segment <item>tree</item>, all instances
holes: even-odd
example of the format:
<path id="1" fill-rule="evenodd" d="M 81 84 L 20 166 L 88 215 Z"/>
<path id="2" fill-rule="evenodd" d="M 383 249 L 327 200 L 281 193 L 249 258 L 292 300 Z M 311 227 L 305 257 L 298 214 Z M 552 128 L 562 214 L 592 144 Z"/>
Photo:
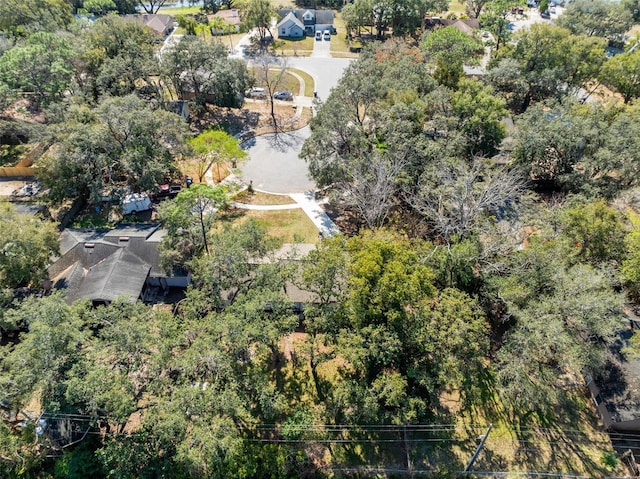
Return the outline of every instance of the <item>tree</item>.
<path id="1" fill-rule="evenodd" d="M 267 34 L 271 37 L 273 37 L 270 29 L 273 16 L 275 15 L 275 10 L 269 0 L 243 0 L 239 6 L 241 13 L 241 19 L 246 30 L 257 29 L 260 46 L 263 50 L 267 43 Z"/>
<path id="2" fill-rule="evenodd" d="M 452 94 L 451 99 L 452 112 L 457 121 L 456 129 L 467 139 L 467 149 L 469 156 L 490 156 L 495 154 L 505 136 L 505 127 L 501 120 L 507 115 L 504 101 L 496 97 L 491 87 L 485 86 L 480 81 L 470 80 L 465 80 L 458 85 L 458 90 Z"/>
<path id="3" fill-rule="evenodd" d="M 484 8 L 489 2 L 489 0 L 459 0 L 460 4 L 464 5 L 467 13 L 470 17 L 475 18 L 479 18 Z"/>
<path id="4" fill-rule="evenodd" d="M 280 57 L 263 54 L 258 57 L 254 63 L 254 74 L 257 78 L 260 85 L 264 86 L 270 106 L 270 114 L 275 133 L 278 133 L 280 128 L 275 113 L 274 95 L 280 88 L 287 75 L 287 62 Z"/>
<path id="5" fill-rule="evenodd" d="M 640 50 L 636 49 L 635 51 L 616 55 L 609 59 L 605 62 L 600 73 L 600 80 L 604 83 L 613 87 L 623 96 L 625 103 L 629 103 L 632 100 L 640 97 Z"/>
<path id="6" fill-rule="evenodd" d="M 190 308 L 197 311 L 196 318 L 213 311 L 220 310 L 244 296 L 256 283 L 259 278 L 254 274 L 258 267 L 255 260 L 265 258 L 269 252 L 275 249 L 277 242 L 267 236 L 265 230 L 254 221 L 248 221 L 236 227 L 227 227 L 212 235 L 210 241 L 211 247 L 208 255 L 196 258 L 190 265 L 193 275 L 194 287 L 189 293 L 189 303 L 184 308 Z M 260 307 L 264 308 L 266 303 L 262 302 Z"/>
<path id="7" fill-rule="evenodd" d="M 216 164 L 218 169 L 218 178 L 221 178 L 219 167 L 221 163 L 240 160 L 246 157 L 247 153 L 240 147 L 236 138 L 221 130 L 208 130 L 188 141 L 188 143 L 198 163 L 198 171 L 199 181 L 203 182 L 206 172 L 211 168 L 213 164 Z"/>
<path id="8" fill-rule="evenodd" d="M 477 158 L 471 165 L 459 160 L 453 160 L 433 165 L 420 179 L 416 193 L 410 195 L 409 202 L 417 211 L 431 222 L 435 231 L 447 242 L 454 242 L 454 240 L 476 232 L 483 217 L 489 214 L 496 216 L 505 216 L 519 198 L 524 188 L 523 180 L 517 172 L 498 168 L 493 171 Z"/>
<path id="9" fill-rule="evenodd" d="M 425 33 L 421 45 L 421 49 L 429 61 L 435 64 L 434 78 L 442 84 L 454 89 L 463 75 L 463 65 L 477 63 L 479 57 L 483 52 L 483 46 L 479 39 L 470 36 L 453 27 L 446 27 Z"/>
<path id="10" fill-rule="evenodd" d="M 242 60 L 228 58 L 226 47 L 219 43 L 212 43 L 195 36 L 188 35 L 183 37 L 177 45 L 163 57 L 163 68 L 167 78 L 172 84 L 180 99 L 194 99 L 197 104 L 201 105 L 206 102 L 210 102 L 219 106 L 238 107 L 242 104 L 243 94 L 249 83 L 246 65 Z"/>
<path id="11" fill-rule="evenodd" d="M 182 242 L 184 237 L 192 240 L 190 248 L 195 256 L 203 250 L 206 254 L 210 254 L 208 237 L 216 212 L 227 203 L 225 189 L 220 186 L 213 188 L 205 183 L 198 183 L 180 192 L 176 198 L 168 203 L 161 211 L 160 218 L 169 230 L 169 243 L 174 246 L 176 242 Z M 180 247 L 181 253 L 185 252 L 185 244 Z"/>
<path id="12" fill-rule="evenodd" d="M 439 391 L 446 387 L 461 387 L 463 396 L 471 391 L 471 382 L 467 382 L 464 371 L 479 368 L 488 347 L 487 329 L 478 305 L 463 293 L 450 289 L 438 292 L 433 285 L 433 271 L 421 261 L 431 253 L 429 246 L 419 242 L 410 243 L 383 231 L 352 238 L 343 243 L 346 252 L 347 264 L 345 278 L 336 277 L 339 284 L 344 284 L 344 300 L 336 306 L 340 310 L 329 318 L 335 318 L 336 324 L 324 323 L 328 346 L 345 361 L 339 369 L 341 380 L 336 382 L 330 398 L 336 421 L 390 423 L 417 423 L 437 404 Z M 321 257 L 327 254 L 336 255 L 335 248 L 341 244 L 340 240 L 330 240 L 337 242 L 319 252 Z M 339 264 L 330 268 L 328 277 L 333 277 L 335 266 L 340 275 L 343 269 Z M 465 331 L 459 335 L 452 331 Z"/>
<path id="13" fill-rule="evenodd" d="M 0 204 L 0 272 L 0 288 L 16 288 L 30 285 L 35 288 L 39 288 L 42 281 L 48 277 L 46 269 L 50 262 L 52 257 L 59 253 L 58 234 L 54 224 L 28 214 L 18 214 L 10 204 Z"/>
<path id="14" fill-rule="evenodd" d="M 541 105 L 533 107 L 517 118 L 516 142 L 513 154 L 515 162 L 522 166 L 541 187 L 571 191 L 582 191 L 589 195 L 615 196 L 620 190 L 636 185 L 637 149 L 637 124 L 640 113 L 637 104 L 609 107 L 596 103 L 582 105 L 570 103 L 548 106 Z"/>
<path id="15" fill-rule="evenodd" d="M 42 390 L 41 397 L 43 408 L 57 410 L 56 403 L 61 399 L 58 395 L 60 383 L 64 380 L 69 369 L 77 360 L 80 353 L 80 347 L 87 338 L 82 329 L 82 322 L 77 308 L 67 305 L 61 295 L 53 295 L 45 298 L 31 298 L 23 302 L 20 307 L 7 313 L 11 320 L 17 324 L 28 325 L 28 333 L 23 334 L 20 342 L 13 347 L 4 358 L 0 371 L 0 384 L 14 411 L 19 411 L 23 404 L 29 400 L 32 393 L 38 389 Z"/>
<path id="16" fill-rule="evenodd" d="M 423 138 L 424 105 L 422 98 L 435 87 L 433 80 L 428 74 L 419 51 L 410 49 L 402 42 L 391 42 L 380 47 L 377 53 L 372 50 L 363 52 L 359 60 L 349 65 L 339 83 L 311 123 L 312 135 L 304 144 L 301 156 L 308 162 L 311 175 L 320 187 L 348 183 L 349 171 L 372 171 L 366 163 L 367 156 L 376 149 L 379 154 L 391 156 L 397 154 L 401 158 L 410 158 L 410 164 L 420 164 L 418 157 Z M 389 160 L 388 165 L 398 164 L 395 160 Z"/>
<path id="17" fill-rule="evenodd" d="M 487 30 L 493 34 L 496 39 L 496 50 L 499 50 L 501 45 L 506 45 L 511 34 L 509 27 L 510 22 L 507 17 L 512 7 L 524 4 L 519 0 L 495 0 L 488 2 L 470 0 L 466 2 L 467 10 L 472 10 L 480 12 L 483 7 L 485 11 L 481 13 L 477 16 L 482 29 Z"/>
<path id="18" fill-rule="evenodd" d="M 101 16 L 105 15 L 111 11 L 116 11 L 117 7 L 116 3 L 112 0 L 85 0 L 83 4 L 83 9 L 89 13 L 96 16 Z"/>
<path id="19" fill-rule="evenodd" d="M 61 29 L 65 29 L 73 20 L 71 8 L 67 1 L 63 0 L 27 0 L 16 3 L 14 0 L 0 0 L 0 31 L 4 32 L 7 36 L 14 38 L 25 37 L 38 31 L 54 32 Z"/>
<path id="20" fill-rule="evenodd" d="M 565 29 L 545 24 L 537 24 L 518 33 L 517 43 L 514 47 L 500 50 L 490 69 L 495 68 L 505 57 L 518 61 L 519 70 L 510 72 L 519 75 L 525 87 L 522 102 L 517 108 L 518 112 L 526 110 L 532 102 L 552 97 L 560 98 L 570 93 L 587 81 L 596 77 L 605 58 L 604 54 L 605 40 L 593 37 L 573 35 Z M 493 86 L 508 86 L 518 83 L 519 78 L 506 82 L 502 80 Z M 490 70 L 490 78 L 496 79 L 498 75 L 492 75 Z"/>
<path id="21" fill-rule="evenodd" d="M 630 29 L 633 24 L 633 17 L 631 12 L 620 3 L 612 3 L 602 0 L 577 0 L 567 6 L 562 15 L 557 18 L 556 24 L 569 30 L 576 35 L 580 35 L 604 37 L 612 41 L 623 41 L 622 36 Z"/>
<path id="22" fill-rule="evenodd" d="M 142 7 L 147 14 L 154 14 L 158 13 L 159 9 L 165 4 L 167 0 L 138 0 L 138 4 Z"/>
<path id="23" fill-rule="evenodd" d="M 84 106 L 68 109 L 65 120 L 50 127 L 51 141 L 54 145 L 41 179 L 50 189 L 50 197 L 54 202 L 69 198 L 92 203 L 98 203 L 106 190 L 116 197 L 122 194 L 127 188 L 135 192 L 152 190 L 175 174 L 175 155 L 182 153 L 187 132 L 184 120 L 177 115 L 161 110 L 154 110 L 146 103 L 134 95 L 123 97 L 106 98 L 93 111 Z"/>
<path id="24" fill-rule="evenodd" d="M 595 265 L 612 261 L 619 262 L 623 256 L 624 244 L 624 231 L 617 211 L 607 205 L 605 201 L 601 200 L 591 203 L 578 205 L 564 211 L 563 224 L 563 234 L 573 246 L 576 256 L 583 262 L 590 262 Z"/>
<path id="25" fill-rule="evenodd" d="M 32 98 L 35 108 L 62 98 L 62 94 L 69 88 L 73 72 L 69 62 L 73 54 L 67 40 L 53 33 L 39 32 L 29 36 L 24 43 L 18 45 L 4 53 L 0 58 L 0 82 L 4 82 L 8 87 L 21 94 Z"/>
<path id="26" fill-rule="evenodd" d="M 514 407 L 517 415 L 527 411 L 551 410 L 565 392 L 559 383 L 563 375 L 581 375 L 585 368 L 597 373 L 602 364 L 607 343 L 622 326 L 621 310 L 624 297 L 614 291 L 606 273 L 591 266 L 579 264 L 569 268 L 563 267 L 562 255 L 564 250 L 556 248 L 547 241 L 534 241 L 528 249 L 514 255 L 512 259 L 514 265 L 509 276 L 499 279 L 501 296 L 509 304 L 509 311 L 516 323 L 507 336 L 498 354 L 497 381 L 501 393 Z"/>
<path id="27" fill-rule="evenodd" d="M 149 29 L 136 22 L 132 22 L 114 15 L 108 15 L 101 18 L 83 32 L 83 42 L 80 55 L 76 60 L 76 82 L 85 94 L 95 101 L 102 95 L 107 94 L 117 96 L 121 96 L 136 92 L 141 93 L 144 89 L 153 91 L 154 85 L 153 76 L 157 75 L 158 61 L 155 53 L 157 40 Z"/>
<path id="28" fill-rule="evenodd" d="M 625 252 L 620 271 L 623 280 L 633 298 L 637 300 L 640 296 L 640 217 L 635 212 L 629 211 L 627 215 L 631 224 L 631 229 L 624 238 Z M 636 337 L 636 344 L 638 340 Z"/>

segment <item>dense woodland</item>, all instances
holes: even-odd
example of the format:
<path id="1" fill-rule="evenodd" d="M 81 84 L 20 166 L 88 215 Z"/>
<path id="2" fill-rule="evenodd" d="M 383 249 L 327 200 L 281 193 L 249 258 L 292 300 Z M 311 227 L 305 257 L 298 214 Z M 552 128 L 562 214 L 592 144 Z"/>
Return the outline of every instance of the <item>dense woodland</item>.
<path id="1" fill-rule="evenodd" d="M 308 256 L 285 262 L 272 258 L 282 241 L 254 222 L 223 228 L 216 221 L 228 198 L 222 187 L 195 186 L 162 205 L 158 215 L 169 233 L 161 248 L 166 267 L 187 267 L 194 279 L 181 303 L 162 308 L 121 300 L 99 308 L 82 301 L 69 305 L 61 294 L 37 295 L 51 258 L 58 253 L 56 223 L 16 212 L 10 204 L 0 203 L 0 406 L 0 476 L 51 478 L 214 478 L 333 477 L 350 468 L 383 467 L 432 471 L 434 477 L 454 477 L 477 447 L 473 427 L 464 439 L 442 434 L 449 425 L 505 423 L 522 437 L 538 426 L 554 428 L 579 411 L 593 416 L 581 384 L 585 372 L 597 373 L 607 363 L 609 345 L 626 325 L 623 307 L 635 308 L 640 290 L 640 47 L 608 58 L 604 49 L 637 21 L 637 2 L 610 3 L 594 0 L 603 15 L 586 15 L 583 0 L 570 4 L 558 21 L 538 24 L 514 34 L 505 28 L 507 3 L 468 1 L 466 7 L 494 37 L 489 44 L 449 27 L 427 32 L 405 15 L 444 10 L 447 6 L 420 2 L 408 13 L 393 2 L 353 1 L 343 8 L 348 31 L 373 28 L 389 37 L 364 49 L 311 121 L 312 134 L 302 149 L 313 179 L 341 213 L 345 234 L 322 240 Z M 199 156 L 213 148 L 229 158 L 242 156 L 223 125 L 207 133 L 168 110 L 170 101 L 189 95 L 195 120 L 208 103 L 236 109 L 253 80 L 244 61 L 229 59 L 223 45 L 189 34 L 173 50 L 159 58 L 159 42 L 147 29 L 106 12 L 129 13 L 137 1 L 0 0 L 0 137 L 3 147 L 38 141 L 46 151 L 37 165 L 49 205 L 98 205 L 103 192 L 144 191 L 178 174 L 176 159 L 182 155 Z M 595 444 L 596 458 L 576 469 L 600 478 L 617 467 L 609 444 Z M 41 410 L 63 438 L 39 434 L 36 420 L 16 420 L 22 410 Z M 465 77 L 462 66 L 477 64 L 488 45 L 492 55 L 482 79 Z M 243 17 L 247 28 L 260 27 L 262 0 L 232 3 L 257 14 Z M 303 316 L 293 309 L 288 293 L 294 287 L 308 295 Z M 99 15 L 94 24 L 74 19 L 71 7 Z M 521 469 L 552 468 L 529 457 L 520 462 Z M 613 100 L 597 96 L 596 86 L 603 84 L 616 93 Z M 505 470 L 511 466 L 487 460 L 482 467 Z M 140 2 L 152 10 L 164 2 Z"/>

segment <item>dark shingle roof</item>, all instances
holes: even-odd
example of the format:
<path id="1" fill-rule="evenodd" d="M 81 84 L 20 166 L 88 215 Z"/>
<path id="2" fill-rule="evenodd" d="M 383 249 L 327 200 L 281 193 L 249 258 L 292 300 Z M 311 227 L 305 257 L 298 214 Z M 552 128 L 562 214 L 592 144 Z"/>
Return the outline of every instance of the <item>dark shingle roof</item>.
<path id="1" fill-rule="evenodd" d="M 135 301 L 139 296 L 148 275 L 159 277 L 167 276 L 161 267 L 160 256 L 158 248 L 160 242 L 167 233 L 156 224 L 122 224 L 111 230 L 95 229 L 67 229 L 63 231 L 60 241 L 62 255 L 49 269 L 49 274 L 56 288 L 66 288 L 69 303 L 85 297 L 94 301 L 111 301 L 120 295 L 128 295 Z M 175 271 L 175 276 L 186 275 L 186 272 Z"/>
<path id="2" fill-rule="evenodd" d="M 332 25 L 334 18 L 334 14 L 332 10 L 316 10 L 292 9 L 287 8 L 283 9 L 279 9 L 277 12 L 280 17 L 284 19 L 289 13 L 293 13 L 296 18 L 303 24 L 303 16 L 305 12 L 309 11 L 315 14 L 315 20 L 316 24 L 323 24 Z"/>
<path id="3" fill-rule="evenodd" d="M 92 301 L 112 301 L 121 296 L 128 296 L 134 303 L 140 295 L 151 267 L 131 252 L 124 248 L 120 249 L 99 263 L 89 269 L 80 284 L 78 290 L 78 297 L 90 299 Z"/>

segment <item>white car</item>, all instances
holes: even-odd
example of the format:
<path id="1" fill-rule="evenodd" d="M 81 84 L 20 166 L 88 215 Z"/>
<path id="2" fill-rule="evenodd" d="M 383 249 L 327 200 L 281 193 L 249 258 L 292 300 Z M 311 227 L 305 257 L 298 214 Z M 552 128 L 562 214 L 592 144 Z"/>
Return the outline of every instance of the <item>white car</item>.
<path id="1" fill-rule="evenodd" d="M 255 87 L 245 92 L 245 96 L 249 98 L 260 99 L 265 99 L 266 97 L 266 92 L 264 88 L 259 88 Z"/>
<path id="2" fill-rule="evenodd" d="M 331 37 L 331 32 L 328 30 L 324 30 L 323 35 L 323 39 L 326 41 L 330 41 Z"/>
<path id="3" fill-rule="evenodd" d="M 315 40 L 319 41 L 322 40 L 322 32 L 320 31 L 316 31 L 315 34 Z"/>

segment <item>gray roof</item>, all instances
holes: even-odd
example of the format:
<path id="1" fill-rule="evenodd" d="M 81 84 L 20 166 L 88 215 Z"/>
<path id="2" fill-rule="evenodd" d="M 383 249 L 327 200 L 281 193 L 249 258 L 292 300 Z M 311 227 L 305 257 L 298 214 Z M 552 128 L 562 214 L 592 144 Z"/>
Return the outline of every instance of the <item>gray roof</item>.
<path id="1" fill-rule="evenodd" d="M 300 20 L 295 16 L 293 12 L 289 12 L 277 25 L 277 28 L 279 28 L 283 25 L 291 21 L 297 26 L 301 29 L 304 30 L 304 26 L 301 20 Z"/>
<path id="2" fill-rule="evenodd" d="M 280 9 L 277 11 L 278 15 L 284 19 L 291 13 L 299 20 L 302 25 L 303 21 L 303 15 L 307 12 L 314 13 L 315 17 L 315 23 L 320 24 L 333 25 L 334 17 L 334 12 L 331 10 L 316 10 L 310 9 L 306 10 L 285 8 L 287 9 Z"/>
<path id="3" fill-rule="evenodd" d="M 120 295 L 128 295 L 135 301 L 138 297 L 148 276 L 161 277 L 167 276 L 161 266 L 158 248 L 160 242 L 167 233 L 156 224 L 124 224 L 110 230 L 96 229 L 65 229 L 60 236 L 61 256 L 49 269 L 49 274 L 56 288 L 65 288 L 68 292 L 68 300 L 72 302 L 78 299 L 86 298 L 96 301 L 111 301 Z"/>
<path id="4" fill-rule="evenodd" d="M 134 303 L 141 293 L 151 267 L 131 252 L 124 248 L 120 248 L 119 250 L 89 269 L 79 286 L 77 296 L 81 298 L 86 298 L 92 301 L 101 301 L 110 302 L 121 296 L 128 296 Z"/>

